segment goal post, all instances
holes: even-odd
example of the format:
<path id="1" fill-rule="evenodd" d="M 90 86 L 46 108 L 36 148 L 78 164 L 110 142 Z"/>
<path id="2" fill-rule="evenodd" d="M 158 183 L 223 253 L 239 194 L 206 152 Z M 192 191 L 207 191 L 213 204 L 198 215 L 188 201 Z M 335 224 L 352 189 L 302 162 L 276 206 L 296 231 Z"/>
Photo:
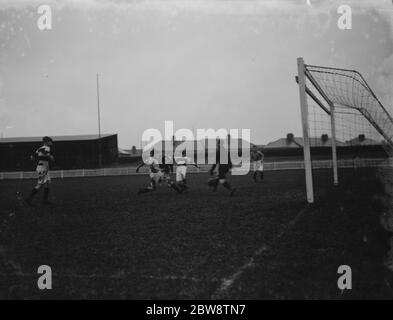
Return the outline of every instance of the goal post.
<path id="1" fill-rule="evenodd" d="M 313 176 L 313 160 L 314 156 L 324 160 L 331 160 L 332 180 L 334 185 L 338 185 L 339 181 L 338 169 L 341 160 L 345 160 L 347 164 L 352 160 L 355 167 L 357 159 L 367 157 L 378 151 L 381 156 L 381 149 L 387 157 L 393 155 L 393 118 L 382 104 L 364 78 L 358 71 L 338 68 L 311 65 L 305 64 L 303 58 L 297 58 L 298 72 L 296 79 L 299 87 L 299 92 L 302 124 L 304 163 L 306 183 L 307 201 L 311 203 L 315 202 Z"/>
<path id="2" fill-rule="evenodd" d="M 306 185 L 307 201 L 312 204 L 314 201 L 313 178 L 312 175 L 311 150 L 310 146 L 309 131 L 308 109 L 306 93 L 306 88 L 305 67 L 303 58 L 298 58 L 298 78 L 299 90 L 301 113 L 302 121 L 303 143 L 304 162 L 305 172 Z"/>

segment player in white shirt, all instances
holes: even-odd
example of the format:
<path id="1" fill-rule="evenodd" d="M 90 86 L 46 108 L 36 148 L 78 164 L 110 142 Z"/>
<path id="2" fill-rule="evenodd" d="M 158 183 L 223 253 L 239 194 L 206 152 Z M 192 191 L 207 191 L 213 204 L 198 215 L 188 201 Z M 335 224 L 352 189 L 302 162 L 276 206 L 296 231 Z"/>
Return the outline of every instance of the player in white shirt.
<path id="1" fill-rule="evenodd" d="M 159 167 L 159 162 L 154 157 L 154 150 L 150 150 L 150 156 L 136 168 L 136 172 L 138 172 L 141 167 L 145 165 L 149 166 L 150 183 L 149 184 L 146 188 L 140 189 L 137 194 L 138 195 L 151 191 L 155 191 L 156 187 L 157 184 L 163 174 Z"/>
<path id="2" fill-rule="evenodd" d="M 196 167 L 197 168 L 199 168 L 199 166 L 193 162 L 190 158 L 186 156 L 186 150 L 182 150 L 182 155 L 181 157 L 177 157 L 176 156 L 175 161 L 177 165 L 176 170 L 176 182 L 182 192 L 188 188 L 186 180 L 187 168 L 188 165 L 192 165 Z"/>
<path id="3" fill-rule="evenodd" d="M 43 138 L 43 146 L 37 149 L 34 154 L 30 157 L 32 161 L 37 161 L 36 171 L 38 175 L 38 180 L 36 185 L 31 192 L 29 196 L 26 200 L 27 205 L 32 205 L 32 201 L 34 197 L 39 191 L 43 187 L 44 191 L 43 200 L 42 204 L 50 204 L 48 199 L 49 195 L 49 186 L 51 181 L 49 171 L 49 165 L 51 161 L 54 161 L 54 157 L 50 153 L 51 146 L 54 144 L 51 138 L 47 136 Z"/>

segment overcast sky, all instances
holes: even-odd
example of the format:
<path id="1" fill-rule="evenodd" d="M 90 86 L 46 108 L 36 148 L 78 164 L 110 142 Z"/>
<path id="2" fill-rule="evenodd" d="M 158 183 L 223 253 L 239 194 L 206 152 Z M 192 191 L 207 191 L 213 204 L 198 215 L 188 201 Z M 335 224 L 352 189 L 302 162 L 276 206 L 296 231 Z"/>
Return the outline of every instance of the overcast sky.
<path id="1" fill-rule="evenodd" d="M 359 1 L 325 1 L 309 0 L 263 1 L 198 0 L 176 1 L 117 1 L 113 0 L 43 1 L 52 7 L 53 30 L 40 31 L 37 26 L 39 1 L 0 0 L 0 131 L 5 137 L 80 134 L 97 133 L 96 94 L 96 72 L 101 75 L 102 132 L 119 134 L 119 147 L 127 148 L 138 145 L 144 130 L 150 128 L 163 130 L 164 120 L 173 120 L 176 128 L 250 128 L 252 142 L 263 144 L 281 137 L 290 132 L 301 135 L 298 90 L 294 77 L 297 71 L 296 58 L 302 55 L 307 63 L 355 69 L 363 73 L 371 86 L 389 110 L 393 108 L 393 3 L 389 0 Z M 353 30 L 339 30 L 337 26 L 337 7 L 343 3 L 351 5 L 353 10 Z"/>

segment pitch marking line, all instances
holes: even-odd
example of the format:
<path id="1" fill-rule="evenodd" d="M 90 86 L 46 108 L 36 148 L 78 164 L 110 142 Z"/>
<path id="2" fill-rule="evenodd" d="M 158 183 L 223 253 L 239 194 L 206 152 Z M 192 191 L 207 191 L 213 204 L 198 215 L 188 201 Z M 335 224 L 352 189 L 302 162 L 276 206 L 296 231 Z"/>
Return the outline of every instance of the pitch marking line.
<path id="1" fill-rule="evenodd" d="M 101 279 L 118 280 L 122 280 L 132 276 L 132 274 L 107 274 L 109 275 L 99 273 L 87 274 L 82 274 L 67 272 L 62 273 L 58 274 L 54 277 L 63 278 L 88 279 Z M 184 276 L 169 275 L 165 276 L 143 275 L 137 275 L 138 278 L 154 280 L 163 281 L 186 281 L 199 283 L 200 282 L 205 282 L 205 280 L 200 278 Z M 8 274 L 0 272 L 0 276 L 5 277 L 12 275 L 14 275 L 20 278 L 33 278 L 37 276 L 33 273 L 26 273 L 22 271 L 20 265 L 16 263 L 12 260 L 6 260 L 13 267 L 14 273 Z M 217 279 L 212 279 L 211 282 L 216 281 L 220 281 Z"/>
<path id="2" fill-rule="evenodd" d="M 269 250 L 269 245 L 263 244 L 254 254 L 249 260 L 246 264 L 242 265 L 238 270 L 229 277 L 223 279 L 219 288 L 212 294 L 212 299 L 221 299 L 226 297 L 228 292 L 245 272 L 256 265 L 255 261 L 258 257 L 262 255 L 262 253 Z M 270 246 L 272 246 L 289 230 L 299 221 L 307 210 L 309 206 L 306 206 L 298 213 L 296 217 L 289 222 L 282 231 L 277 234 L 272 240 Z"/>

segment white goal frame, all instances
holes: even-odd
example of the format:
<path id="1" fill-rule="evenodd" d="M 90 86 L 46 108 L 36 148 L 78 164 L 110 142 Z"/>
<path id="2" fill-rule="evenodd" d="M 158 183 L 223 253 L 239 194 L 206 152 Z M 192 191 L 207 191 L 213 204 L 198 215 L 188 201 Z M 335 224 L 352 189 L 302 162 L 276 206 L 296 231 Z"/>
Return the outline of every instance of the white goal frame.
<path id="1" fill-rule="evenodd" d="M 389 114 L 360 73 L 355 70 L 351 70 L 318 66 L 306 65 L 303 58 L 299 57 L 297 60 L 298 73 L 296 80 L 299 86 L 299 93 L 302 124 L 303 140 L 304 163 L 306 183 L 307 202 L 314 203 L 314 189 L 312 171 L 311 149 L 309 125 L 309 112 L 307 98 L 308 95 L 330 118 L 331 131 L 331 147 L 332 157 L 333 179 L 334 185 L 338 185 L 339 181 L 338 176 L 337 153 L 336 144 L 336 130 L 335 107 L 343 107 L 357 110 L 379 134 L 383 137 L 384 141 L 383 145 L 388 154 L 392 153 L 393 147 L 393 117 Z M 362 93 L 360 101 L 354 98 L 358 95 L 350 94 L 343 100 L 329 90 L 325 92 L 323 89 L 324 83 L 313 76 L 314 72 L 320 72 L 328 74 L 334 74 L 347 80 L 349 79 L 361 87 Z M 307 87 L 307 80 L 314 89 L 317 95 Z M 316 69 L 322 70 L 324 71 L 316 71 Z"/>
<path id="2" fill-rule="evenodd" d="M 303 141 L 304 163 L 305 169 L 306 187 L 307 199 L 308 203 L 314 203 L 314 192 L 312 172 L 311 147 L 309 133 L 309 120 L 307 98 L 307 94 L 309 94 L 317 104 L 327 112 L 330 116 L 331 121 L 332 143 L 332 156 L 333 178 L 334 185 L 338 185 L 338 168 L 337 161 L 336 138 L 336 133 L 334 111 L 334 103 L 329 103 L 330 110 L 326 110 L 322 102 L 307 89 L 306 84 L 306 71 L 303 57 L 302 59 L 300 56 L 297 60 L 298 68 L 298 73 L 297 80 L 299 87 L 299 92 L 302 123 Z M 317 88 L 317 82 L 312 84 Z M 325 100 L 330 101 L 326 97 Z M 321 92 L 322 94 L 322 90 L 317 90 Z"/>

